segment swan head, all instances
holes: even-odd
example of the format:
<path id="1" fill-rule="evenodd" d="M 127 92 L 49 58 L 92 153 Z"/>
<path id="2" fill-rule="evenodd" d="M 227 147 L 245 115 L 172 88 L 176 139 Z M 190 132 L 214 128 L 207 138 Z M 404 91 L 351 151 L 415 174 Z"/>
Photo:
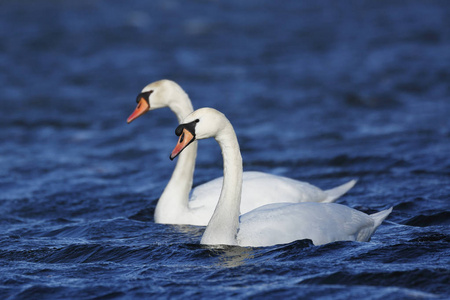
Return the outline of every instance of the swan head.
<path id="1" fill-rule="evenodd" d="M 181 87 L 176 83 L 170 80 L 163 79 L 149 84 L 143 88 L 136 98 L 137 106 L 133 113 L 127 118 L 127 123 L 130 123 L 134 120 L 151 110 L 169 106 L 171 99 L 173 99 L 172 94 L 179 91 L 182 91 Z"/>
<path id="2" fill-rule="evenodd" d="M 229 123 L 228 119 L 226 118 L 224 114 L 212 108 L 200 108 L 186 117 L 180 125 L 176 128 L 175 133 L 179 138 L 178 142 L 170 156 L 171 161 L 186 148 L 190 144 L 197 139 L 206 139 L 212 137 L 217 137 Z"/>

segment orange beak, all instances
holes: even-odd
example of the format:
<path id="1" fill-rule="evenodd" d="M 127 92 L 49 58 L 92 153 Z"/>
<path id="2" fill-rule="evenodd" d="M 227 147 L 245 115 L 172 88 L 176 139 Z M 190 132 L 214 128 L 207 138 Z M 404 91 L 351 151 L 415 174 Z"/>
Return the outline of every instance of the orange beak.
<path id="1" fill-rule="evenodd" d="M 195 136 L 188 130 L 184 128 L 180 136 L 177 144 L 172 152 L 170 156 L 171 161 L 172 160 L 177 156 L 191 143 L 195 140 Z"/>
<path id="2" fill-rule="evenodd" d="M 147 101 L 143 98 L 141 98 L 136 108 L 132 114 L 128 117 L 127 122 L 128 123 L 130 123 L 137 118 L 142 115 L 149 111 L 150 107 Z"/>

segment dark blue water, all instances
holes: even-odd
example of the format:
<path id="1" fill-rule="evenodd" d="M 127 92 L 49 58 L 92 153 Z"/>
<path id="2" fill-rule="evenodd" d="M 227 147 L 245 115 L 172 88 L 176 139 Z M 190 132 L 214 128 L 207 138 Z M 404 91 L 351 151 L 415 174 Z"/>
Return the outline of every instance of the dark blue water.
<path id="1" fill-rule="evenodd" d="M 282 1 L 0 1 L 0 299 L 91 299 L 194 298 L 409 299 L 444 299 L 450 297 L 450 10 L 449 1 Z M 168 109 L 155 110 L 127 126 L 126 119 L 135 108 L 135 97 L 147 83 L 164 78 L 175 80 L 189 93 L 195 107 L 212 106 L 224 112 L 234 125 L 240 141 L 245 170 L 259 170 L 303 180 L 325 189 L 358 177 L 357 185 L 337 202 L 370 213 L 394 206 L 394 210 L 368 243 L 340 242 L 316 247 L 305 241 L 265 248 L 228 248 L 216 251 L 199 245 L 202 227 L 160 225 L 153 222 L 153 209 L 176 164 L 167 159 L 178 138 L 173 133 L 178 122 Z M 201 141 L 194 184 L 205 182 L 223 173 L 219 147 L 212 141 Z"/>

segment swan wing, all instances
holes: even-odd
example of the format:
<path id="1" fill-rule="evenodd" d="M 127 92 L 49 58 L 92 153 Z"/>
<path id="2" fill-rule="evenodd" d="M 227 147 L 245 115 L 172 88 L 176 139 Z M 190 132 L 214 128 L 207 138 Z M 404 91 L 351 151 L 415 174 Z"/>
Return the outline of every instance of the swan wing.
<path id="1" fill-rule="evenodd" d="M 292 202 L 292 203 L 305 202 L 330 202 L 334 201 L 353 187 L 356 181 L 354 180 L 335 188 L 324 191 L 308 183 L 284 177 L 261 172 L 250 171 L 243 173 L 243 183 L 240 209 L 242 214 L 246 213 L 266 204 Z M 196 187 L 192 191 L 189 204 L 190 208 L 197 208 L 204 207 L 213 212 L 219 198 L 223 180 L 223 177 L 219 177 Z"/>
<path id="2" fill-rule="evenodd" d="M 343 205 L 331 203 L 281 203 L 267 205 L 240 216 L 240 225 L 237 237 L 238 244 L 242 246 L 268 246 L 278 244 L 288 243 L 296 240 L 309 239 L 316 245 L 324 244 L 336 241 L 367 241 L 376 229 L 374 220 L 369 215 Z"/>

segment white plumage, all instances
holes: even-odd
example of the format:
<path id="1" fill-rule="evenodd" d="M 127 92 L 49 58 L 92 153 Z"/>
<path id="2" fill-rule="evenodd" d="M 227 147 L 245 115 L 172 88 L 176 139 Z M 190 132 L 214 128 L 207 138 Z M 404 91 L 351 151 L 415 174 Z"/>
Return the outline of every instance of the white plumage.
<path id="1" fill-rule="evenodd" d="M 158 201 L 155 211 L 155 222 L 169 224 L 185 224 L 206 226 L 209 221 L 216 206 L 221 190 L 223 178 L 218 178 L 198 186 L 191 191 L 197 151 L 197 142 L 193 142 L 180 156 L 170 180 Z M 324 191 L 319 188 L 305 182 L 261 172 L 244 172 L 242 198 L 240 210 L 242 214 L 266 204 L 280 202 L 333 202 L 354 186 L 357 180 L 352 180 L 336 188 Z M 180 123 L 188 115 L 193 112 L 192 104 L 188 96 L 178 84 L 169 80 L 160 80 L 147 85 L 138 97 L 138 101 L 141 95 L 148 98 L 141 101 L 148 101 L 148 109 L 143 111 L 141 102 L 134 113 L 128 118 L 129 123 L 147 111 L 165 107 L 169 107 L 175 114 Z M 136 113 L 140 107 L 141 112 Z"/>
<path id="2" fill-rule="evenodd" d="M 224 161 L 224 169 L 223 184 L 217 205 L 201 239 L 201 244 L 214 245 L 266 246 L 287 243 L 301 239 L 310 239 L 316 245 L 339 241 L 368 241 L 379 225 L 391 212 L 392 208 L 372 215 L 368 215 L 343 205 L 331 203 L 277 203 L 264 205 L 239 216 L 239 209 L 241 202 L 242 174 L 242 160 L 237 139 L 232 125 L 224 115 L 216 110 L 209 108 L 202 108 L 187 116 L 183 122 L 187 124 L 196 122 L 194 136 L 197 140 L 214 137 L 221 147 Z M 183 146 L 182 141 L 186 143 L 185 128 L 171 157 L 178 155 L 184 148 L 189 149 L 189 144 Z M 276 201 L 281 202 L 284 195 L 278 195 Z M 274 188 L 268 181 L 266 188 Z M 179 128 L 184 128 L 183 123 Z"/>

